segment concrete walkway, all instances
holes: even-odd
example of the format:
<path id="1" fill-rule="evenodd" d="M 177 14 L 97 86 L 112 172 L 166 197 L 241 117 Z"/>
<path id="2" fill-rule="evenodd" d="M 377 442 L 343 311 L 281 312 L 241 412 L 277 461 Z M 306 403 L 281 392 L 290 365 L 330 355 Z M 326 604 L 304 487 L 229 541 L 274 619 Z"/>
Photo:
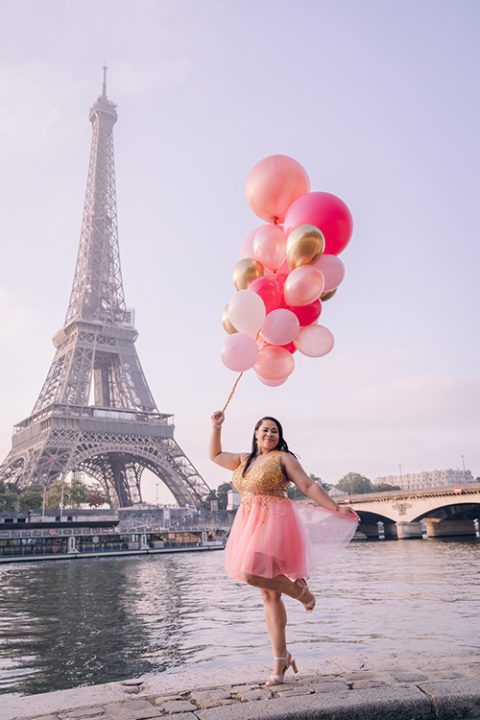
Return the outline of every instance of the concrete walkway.
<path id="1" fill-rule="evenodd" d="M 480 654 L 473 653 L 469 657 L 431 658 L 416 657 L 409 662 L 390 656 L 367 659 L 358 657 L 336 657 L 315 668 L 315 661 L 309 663 L 303 673 L 296 676 L 289 673 L 285 684 L 269 689 L 261 684 L 268 671 L 260 670 L 261 674 L 252 681 L 252 669 L 226 667 L 200 671 L 188 668 L 176 673 L 161 673 L 130 681 L 85 687 L 30 696 L 5 695 L 0 698 L 0 719 L 5 720 L 151 720 L 158 718 L 177 720 L 452 720 L 463 718 L 480 719 Z"/>

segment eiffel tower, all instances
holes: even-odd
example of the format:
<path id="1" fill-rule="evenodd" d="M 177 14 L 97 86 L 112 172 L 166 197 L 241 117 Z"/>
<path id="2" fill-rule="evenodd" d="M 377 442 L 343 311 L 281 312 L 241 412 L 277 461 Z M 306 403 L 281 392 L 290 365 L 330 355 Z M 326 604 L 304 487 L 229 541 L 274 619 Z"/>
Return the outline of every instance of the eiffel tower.
<path id="1" fill-rule="evenodd" d="M 167 486 L 180 506 L 201 507 L 210 489 L 174 439 L 173 415 L 159 412 L 145 378 L 135 347 L 138 334 L 134 326 L 134 311 L 126 307 L 119 259 L 113 141 L 113 128 L 117 118 L 116 106 L 107 98 L 106 71 L 104 67 L 102 93 L 91 108 L 89 116 L 93 131 L 80 241 L 73 285 L 64 325 L 54 336 L 55 355 L 46 379 L 30 416 L 15 426 L 10 453 L 0 467 L 0 481 L 14 484 L 20 489 L 35 483 L 47 488 L 53 481 L 64 478 L 70 472 L 84 472 L 98 481 L 114 507 L 125 507 L 141 502 L 141 476 L 145 469 L 150 470 Z"/>

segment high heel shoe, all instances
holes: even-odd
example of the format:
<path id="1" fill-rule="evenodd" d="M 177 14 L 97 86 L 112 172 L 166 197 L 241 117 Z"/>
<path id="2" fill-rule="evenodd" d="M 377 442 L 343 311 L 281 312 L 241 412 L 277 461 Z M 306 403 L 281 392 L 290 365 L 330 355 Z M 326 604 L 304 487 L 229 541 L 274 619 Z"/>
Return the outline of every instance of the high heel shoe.
<path id="1" fill-rule="evenodd" d="M 307 612 L 310 613 L 314 610 L 316 603 L 316 599 L 309 589 L 306 581 L 303 577 L 295 581 L 296 584 L 300 584 L 302 588 L 300 593 L 296 599 L 300 601 L 304 606 Z M 303 602 L 302 598 L 305 592 L 309 592 L 312 598 L 307 602 Z"/>
<path id="2" fill-rule="evenodd" d="M 284 683 L 284 677 L 288 669 L 289 669 L 291 666 L 295 674 L 298 673 L 298 670 L 295 659 L 290 653 L 283 657 L 274 657 L 273 659 L 277 661 L 281 660 L 286 662 L 282 670 L 281 674 L 271 674 L 267 679 L 265 683 L 266 686 L 269 687 L 282 684 Z"/>

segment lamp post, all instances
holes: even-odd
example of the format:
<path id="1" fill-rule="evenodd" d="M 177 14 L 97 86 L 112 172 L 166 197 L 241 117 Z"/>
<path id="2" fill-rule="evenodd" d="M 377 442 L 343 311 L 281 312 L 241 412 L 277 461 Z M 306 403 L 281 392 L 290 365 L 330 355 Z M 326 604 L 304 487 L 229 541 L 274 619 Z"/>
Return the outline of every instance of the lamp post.
<path id="1" fill-rule="evenodd" d="M 466 482 L 466 472 L 465 465 L 464 456 L 462 453 L 461 457 L 463 470 L 463 479 L 464 485 Z"/>
<path id="2" fill-rule="evenodd" d="M 401 487 L 403 490 L 403 479 L 402 470 L 402 466 L 403 465 L 399 464 L 399 468 L 400 478 Z"/>
<path id="3" fill-rule="evenodd" d="M 158 507 L 159 503 L 159 483 L 156 483 L 156 504 Z"/>

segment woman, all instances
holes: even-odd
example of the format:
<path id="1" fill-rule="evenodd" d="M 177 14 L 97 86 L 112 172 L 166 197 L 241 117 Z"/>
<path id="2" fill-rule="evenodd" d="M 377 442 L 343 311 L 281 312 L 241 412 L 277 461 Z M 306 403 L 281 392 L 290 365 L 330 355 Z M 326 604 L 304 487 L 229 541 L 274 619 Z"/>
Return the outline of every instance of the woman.
<path id="1" fill-rule="evenodd" d="M 287 649 L 285 631 L 287 619 L 282 593 L 303 603 L 307 612 L 312 612 L 315 606 L 315 598 L 304 579 L 332 551 L 349 541 L 355 532 L 358 517 L 351 507 L 340 508 L 328 494 L 306 474 L 284 439 L 281 423 L 273 417 L 264 417 L 255 424 L 251 453 L 223 452 L 221 442 L 221 427 L 225 419 L 223 411 L 216 411 L 211 415 L 212 429 L 208 455 L 216 464 L 233 471 L 233 485 L 240 493 L 242 500 L 232 527 L 226 549 L 225 568 L 230 577 L 260 588 L 262 595 L 266 623 L 272 646 L 274 663 L 273 672 L 266 682 L 267 686 L 282 684 L 289 666 L 297 673 L 296 661 Z M 294 503 L 286 497 L 286 490 L 291 481 L 317 505 Z"/>

